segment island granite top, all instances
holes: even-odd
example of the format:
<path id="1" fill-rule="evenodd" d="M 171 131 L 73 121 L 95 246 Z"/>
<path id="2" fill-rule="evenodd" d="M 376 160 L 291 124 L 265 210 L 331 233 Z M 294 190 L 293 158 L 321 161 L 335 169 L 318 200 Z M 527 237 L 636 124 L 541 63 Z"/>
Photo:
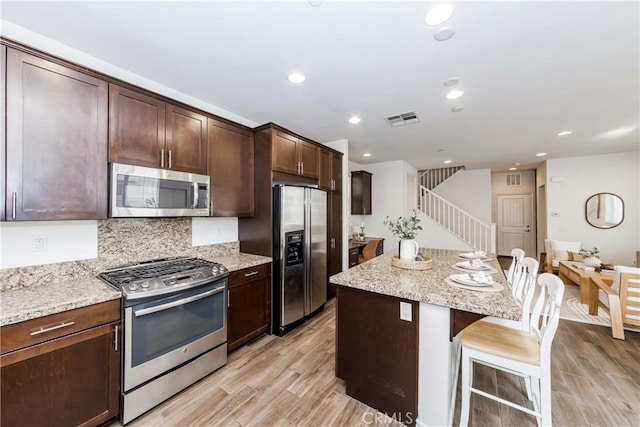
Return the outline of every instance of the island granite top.
<path id="1" fill-rule="evenodd" d="M 467 290 L 451 286 L 444 281 L 449 275 L 462 273 L 451 266 L 463 259 L 458 257 L 459 251 L 441 249 L 421 248 L 420 253 L 432 258 L 432 268 L 428 270 L 410 270 L 391 266 L 391 257 L 398 252 L 388 253 L 374 258 L 345 271 L 330 277 L 330 282 L 334 284 L 425 303 L 481 314 L 515 320 L 519 320 L 521 316 L 521 309 L 512 296 L 510 288 L 494 253 L 487 255 L 493 260 L 486 262 L 499 271 L 492 276 L 494 281 L 503 285 L 505 289 L 499 292 L 482 292 Z"/>
<path id="2" fill-rule="evenodd" d="M 83 279 L 53 281 L 32 286 L 2 291 L 0 295 L 0 326 L 7 325 L 62 312 L 120 298 L 122 293 L 94 276 Z M 267 257 L 237 252 L 218 256 L 202 256 L 202 258 L 225 265 L 231 272 L 271 262 L 271 258 Z"/>

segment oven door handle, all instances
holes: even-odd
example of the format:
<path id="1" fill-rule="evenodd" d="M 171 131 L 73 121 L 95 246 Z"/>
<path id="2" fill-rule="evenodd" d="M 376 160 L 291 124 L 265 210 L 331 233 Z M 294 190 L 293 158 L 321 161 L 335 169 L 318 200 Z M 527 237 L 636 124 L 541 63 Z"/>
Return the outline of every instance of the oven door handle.
<path id="1" fill-rule="evenodd" d="M 226 287 L 220 287 L 215 289 L 199 294 L 168 303 L 163 304 L 139 310 L 134 311 L 134 315 L 138 317 L 154 313 L 165 310 L 182 305 L 202 299 L 207 297 L 224 291 Z"/>
<path id="2" fill-rule="evenodd" d="M 193 187 L 194 193 L 193 200 L 192 209 L 196 209 L 198 206 L 199 201 L 198 184 L 197 182 L 193 182 Z"/>

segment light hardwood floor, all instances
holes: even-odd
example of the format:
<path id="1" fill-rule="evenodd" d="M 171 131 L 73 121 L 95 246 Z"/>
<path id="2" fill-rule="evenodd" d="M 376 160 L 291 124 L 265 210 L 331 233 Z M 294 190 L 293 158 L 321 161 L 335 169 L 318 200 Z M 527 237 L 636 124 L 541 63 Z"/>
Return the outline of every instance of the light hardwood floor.
<path id="1" fill-rule="evenodd" d="M 230 354 L 227 365 L 129 424 L 134 427 L 161 426 L 360 426 L 401 425 L 392 419 L 345 395 L 344 383 L 334 376 L 335 307 L 331 302 L 325 311 L 316 318 L 282 338 L 266 335 Z M 553 346 L 552 363 L 553 413 L 554 425 L 563 426 L 636 426 L 640 425 L 640 333 L 628 333 L 626 342 L 611 338 L 608 328 L 561 320 Z M 535 418 L 479 396 L 472 396 L 471 426 L 536 426 Z M 475 371 L 476 386 L 524 403 L 526 399 L 523 383 L 516 377 L 479 367 Z M 454 422 L 459 419 L 459 401 Z M 114 421 L 112 427 L 121 425 Z"/>

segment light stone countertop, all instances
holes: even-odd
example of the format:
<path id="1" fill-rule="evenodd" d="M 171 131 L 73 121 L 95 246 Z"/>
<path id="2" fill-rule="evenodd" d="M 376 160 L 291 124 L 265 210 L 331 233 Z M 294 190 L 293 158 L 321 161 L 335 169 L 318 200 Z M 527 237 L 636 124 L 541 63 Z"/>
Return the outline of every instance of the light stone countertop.
<path id="1" fill-rule="evenodd" d="M 487 263 L 499 271 L 492 276 L 494 281 L 503 285 L 505 289 L 499 292 L 479 292 L 454 287 L 447 284 L 444 280 L 452 274 L 462 273 L 450 266 L 463 260 L 457 256 L 461 251 L 421 248 L 420 253 L 432 258 L 432 270 L 410 270 L 398 268 L 391 265 L 391 256 L 398 253 L 388 253 L 374 258 L 348 270 L 330 277 L 330 282 L 334 284 L 406 299 L 486 315 L 517 320 L 521 318 L 521 310 L 512 296 L 510 288 L 494 253 L 489 255 L 493 260 Z"/>
<path id="2" fill-rule="evenodd" d="M 54 282 L 8 290 L 0 292 L 0 326 L 3 326 L 91 305 L 120 298 L 122 293 L 97 278 L 88 278 L 83 280 L 75 280 Z M 200 256 L 205 259 L 223 264 L 231 271 L 235 271 L 271 262 L 271 258 L 262 256 L 240 253 L 233 253 L 217 256 L 211 255 Z"/>

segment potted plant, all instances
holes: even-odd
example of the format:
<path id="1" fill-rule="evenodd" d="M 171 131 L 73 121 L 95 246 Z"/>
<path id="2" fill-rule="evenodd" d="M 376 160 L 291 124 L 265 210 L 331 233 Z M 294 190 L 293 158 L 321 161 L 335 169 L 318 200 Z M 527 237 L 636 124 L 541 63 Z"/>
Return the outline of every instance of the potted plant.
<path id="1" fill-rule="evenodd" d="M 403 260 L 413 260 L 418 252 L 419 246 L 415 239 L 418 230 L 422 230 L 422 226 L 418 225 L 421 220 L 417 217 L 417 212 L 412 209 L 412 215 L 407 217 L 400 217 L 395 220 L 391 220 L 388 215 L 382 224 L 387 225 L 392 234 L 400 239 L 399 258 Z"/>
<path id="2" fill-rule="evenodd" d="M 583 256 L 583 264 L 588 267 L 592 267 L 596 268 L 601 265 L 601 260 L 596 256 L 599 254 L 599 250 L 596 246 L 591 249 L 582 249 L 578 252 Z"/>

